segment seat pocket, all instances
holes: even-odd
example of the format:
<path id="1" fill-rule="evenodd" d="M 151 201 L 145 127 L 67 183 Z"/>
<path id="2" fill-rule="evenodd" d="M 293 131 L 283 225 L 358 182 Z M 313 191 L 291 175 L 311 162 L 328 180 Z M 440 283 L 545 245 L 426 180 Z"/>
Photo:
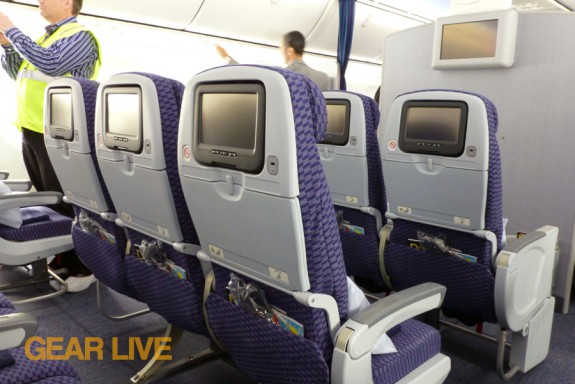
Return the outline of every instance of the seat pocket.
<path id="1" fill-rule="evenodd" d="M 165 318 L 170 324 L 181 327 L 191 332 L 207 335 L 207 330 L 203 316 L 202 303 L 203 293 L 198 291 L 189 281 L 177 278 L 169 272 L 148 264 L 131 255 L 127 255 L 125 259 L 127 275 L 129 281 L 141 300 L 147 304 L 151 310 Z"/>
<path id="2" fill-rule="evenodd" d="M 82 230 L 78 225 L 72 226 L 72 237 L 75 249 L 78 256 L 81 260 L 92 272 L 97 279 L 107 286 L 118 292 L 133 298 L 137 298 L 136 297 L 127 280 L 123 255 L 115 244 L 111 243 L 107 239 L 102 239 L 96 235 Z"/>
<path id="3" fill-rule="evenodd" d="M 226 349 L 240 369 L 249 375 L 258 382 L 283 384 L 292 383 L 329 383 L 329 369 L 317 345 L 313 342 L 290 332 L 255 315 L 246 311 L 216 294 L 211 294 L 206 303 L 209 322 L 217 337 Z"/>

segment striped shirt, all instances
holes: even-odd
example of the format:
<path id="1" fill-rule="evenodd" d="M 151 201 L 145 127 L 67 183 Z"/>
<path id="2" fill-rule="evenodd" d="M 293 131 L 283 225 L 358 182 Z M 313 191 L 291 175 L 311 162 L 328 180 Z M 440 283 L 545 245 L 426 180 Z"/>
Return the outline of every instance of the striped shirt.
<path id="1" fill-rule="evenodd" d="M 68 73 L 78 77 L 89 78 L 93 75 L 98 56 L 98 49 L 96 41 L 90 32 L 82 31 L 71 36 L 57 40 L 48 48 L 41 47 L 17 28 L 12 28 L 5 32 L 6 38 L 11 42 L 13 46 L 3 46 L 5 52 L 1 57 L 2 66 L 11 78 L 16 79 L 20 67 L 24 59 L 29 62 L 40 71 L 52 77 L 62 76 Z M 62 25 L 72 22 L 76 22 L 76 17 L 72 16 L 56 24 L 46 27 L 45 40 Z"/>

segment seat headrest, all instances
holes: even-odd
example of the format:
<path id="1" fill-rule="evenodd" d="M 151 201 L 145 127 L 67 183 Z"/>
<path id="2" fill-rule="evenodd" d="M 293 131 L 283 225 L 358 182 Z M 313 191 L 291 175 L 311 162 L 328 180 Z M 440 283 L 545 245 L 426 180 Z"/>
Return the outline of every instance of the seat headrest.
<path id="1" fill-rule="evenodd" d="M 315 138 L 318 143 L 324 140 L 327 127 L 327 115 L 325 109 L 325 100 L 321 91 L 313 81 L 307 77 L 298 73 L 282 68 L 257 65 L 228 65 L 218 68 L 230 68 L 234 67 L 245 68 L 260 68 L 265 70 L 274 71 L 282 75 L 290 88 L 291 97 L 295 105 L 304 98 L 308 100 L 309 106 L 312 112 L 311 116 Z"/>
<path id="2" fill-rule="evenodd" d="M 295 180 L 297 176 L 297 154 L 301 149 L 300 143 L 296 143 L 295 129 L 306 129 L 305 137 L 313 139 L 311 145 L 315 146 L 318 140 L 323 140 L 327 127 L 327 117 L 324 98 L 320 90 L 311 80 L 300 74 L 285 69 L 253 65 L 239 65 L 213 68 L 196 75 L 186 85 L 180 122 L 178 154 L 181 168 L 180 172 L 189 173 L 202 168 L 202 164 L 214 164 L 210 173 L 214 180 L 221 180 L 228 175 L 234 176 L 234 183 L 238 184 L 242 172 L 241 183 L 247 189 L 255 188 L 259 190 L 288 197 L 298 196 L 297 183 L 288 183 L 287 179 Z M 257 100 L 258 109 L 254 131 L 250 131 L 255 137 L 252 148 L 247 148 L 244 142 L 239 143 L 230 142 L 230 138 L 237 130 L 224 123 L 224 131 L 219 131 L 216 141 L 200 140 L 202 125 L 198 119 L 204 119 L 202 112 L 193 110 L 201 107 L 211 116 L 216 115 L 216 120 L 230 110 L 220 101 L 214 102 L 216 113 L 204 105 L 204 95 L 228 95 L 236 93 L 257 93 L 257 97 L 251 101 Z M 226 118 L 237 123 L 236 115 L 241 115 L 243 111 L 233 107 L 232 115 Z M 245 114 L 254 115 L 253 104 Z M 275 163 L 278 165 L 278 174 L 274 174 Z M 241 87 L 238 92 L 235 87 Z"/>

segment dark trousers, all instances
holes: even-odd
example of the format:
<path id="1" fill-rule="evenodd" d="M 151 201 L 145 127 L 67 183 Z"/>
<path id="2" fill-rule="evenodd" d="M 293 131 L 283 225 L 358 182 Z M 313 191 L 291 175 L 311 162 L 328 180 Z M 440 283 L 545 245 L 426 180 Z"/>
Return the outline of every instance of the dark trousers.
<path id="1" fill-rule="evenodd" d="M 36 190 L 40 192 L 45 191 L 55 191 L 63 193 L 63 191 L 51 163 L 45 146 L 44 135 L 24 128 L 22 131 L 23 136 L 22 148 L 24 163 L 31 181 Z M 83 275 L 91 273 L 83 264 L 73 250 L 64 253 L 58 258 L 63 266 L 67 267 L 72 275 L 77 275 L 81 274 Z M 74 218 L 74 211 L 72 206 L 62 201 L 58 204 L 49 207 L 57 212 L 70 218 Z"/>
<path id="2" fill-rule="evenodd" d="M 47 191 L 55 191 L 63 193 L 62 188 L 58 180 L 49 158 L 45 145 L 43 134 L 27 129 L 22 129 L 23 137 L 22 147 L 24 163 L 31 181 L 36 190 L 40 192 Z M 72 205 L 63 202 L 49 207 L 56 211 L 71 218 L 75 217 Z"/>

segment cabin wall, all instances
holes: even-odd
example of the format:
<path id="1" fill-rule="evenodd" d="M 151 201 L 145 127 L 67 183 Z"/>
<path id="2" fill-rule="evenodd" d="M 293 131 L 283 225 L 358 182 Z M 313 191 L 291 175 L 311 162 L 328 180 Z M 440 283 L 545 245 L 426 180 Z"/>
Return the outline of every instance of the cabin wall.
<path id="1" fill-rule="evenodd" d="M 396 33 L 386 39 L 383 64 L 381 106 L 383 125 L 394 98 L 398 95 L 413 90 L 445 88 L 470 91 L 482 94 L 492 100 L 497 108 L 499 117 L 498 136 L 502 158 L 504 216 L 509 218 L 507 233 L 532 230 L 544 225 L 558 225 L 561 253 L 558 269 L 558 282 L 554 292 L 563 311 L 567 312 L 573 274 L 575 205 L 575 173 L 570 168 L 575 162 L 575 152 L 572 147 L 575 142 L 575 109 L 572 101 L 575 84 L 575 47 L 571 39 L 575 34 L 575 15 L 568 13 L 541 13 L 519 13 L 518 32 L 514 67 L 506 69 L 457 70 L 434 70 L 431 66 L 433 43 L 433 25 L 427 25 Z"/>

